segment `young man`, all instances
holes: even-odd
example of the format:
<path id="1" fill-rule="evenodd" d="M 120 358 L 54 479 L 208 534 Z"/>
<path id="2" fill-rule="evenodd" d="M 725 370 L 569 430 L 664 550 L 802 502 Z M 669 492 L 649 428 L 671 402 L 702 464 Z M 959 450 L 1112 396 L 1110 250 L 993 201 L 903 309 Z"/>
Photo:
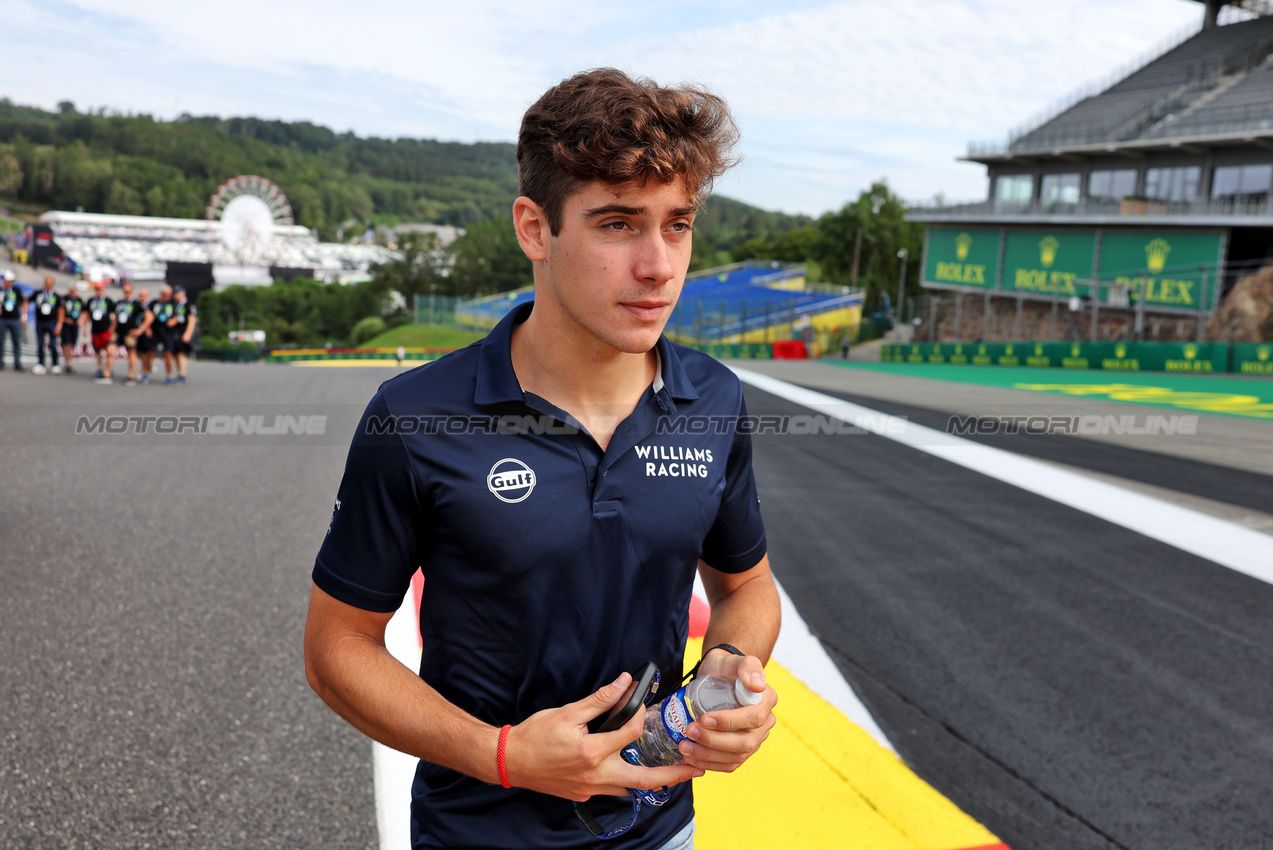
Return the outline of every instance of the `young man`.
<path id="1" fill-rule="evenodd" d="M 65 361 L 65 374 L 73 374 L 72 360 L 75 346 L 78 342 L 81 327 L 85 321 L 85 303 L 79 296 L 76 286 L 73 282 L 68 286 L 67 293 L 62 297 L 58 317 L 59 334 Z"/>
<path id="2" fill-rule="evenodd" d="M 192 340 L 197 323 L 197 311 L 194 304 L 188 303 L 185 288 L 178 286 L 173 289 L 174 305 L 174 315 L 171 321 L 177 372 L 176 384 L 185 386 L 188 356 L 193 352 Z"/>
<path id="3" fill-rule="evenodd" d="M 4 369 L 3 356 L 6 338 L 12 346 L 13 365 L 14 371 L 22 371 L 21 360 L 21 346 L 22 326 L 27 323 L 27 312 L 28 300 L 15 286 L 16 277 L 12 271 L 5 271 L 0 277 L 0 369 Z"/>
<path id="4" fill-rule="evenodd" d="M 138 363 L 138 340 L 149 326 L 152 318 L 143 300 L 134 298 L 132 283 L 126 279 L 122 284 L 123 298 L 115 306 L 117 344 L 124 346 L 127 357 L 128 368 L 125 386 L 135 386 Z M 112 350 L 109 361 L 113 370 L 114 349 Z M 146 295 L 143 289 L 142 298 Z"/>
<path id="5" fill-rule="evenodd" d="M 175 305 L 172 299 L 172 288 L 166 284 L 161 287 L 158 299 L 149 303 L 148 308 L 153 316 L 152 328 L 154 349 L 162 347 L 166 374 L 165 384 L 171 386 L 173 382 L 174 356 L 174 347 Z M 150 374 L 149 364 L 146 368 L 146 375 Z M 153 351 L 150 358 L 153 360 Z"/>
<path id="6" fill-rule="evenodd" d="M 106 282 L 99 280 L 94 285 L 95 294 L 86 305 L 89 317 L 91 340 L 98 366 L 95 376 L 95 383 L 106 385 L 113 383 L 111 372 L 113 365 L 113 354 L 112 349 L 115 339 L 115 305 L 113 300 L 105 296 Z"/>
<path id="7" fill-rule="evenodd" d="M 53 276 L 45 276 L 43 283 L 43 290 L 35 296 L 37 364 L 32 370 L 34 374 L 41 375 L 46 373 L 45 361 L 47 347 L 51 361 L 52 374 L 61 374 L 59 360 L 61 297 L 54 291 L 55 281 Z"/>
<path id="8" fill-rule="evenodd" d="M 776 696 L 762 673 L 779 628 L 779 603 L 768 565 L 747 435 L 736 426 L 745 411 L 740 383 L 729 370 L 704 355 L 672 344 L 661 334 L 688 271 L 693 219 L 714 178 L 723 172 L 737 132 L 723 100 L 699 90 L 662 88 L 605 68 L 575 76 L 548 91 L 523 118 L 517 153 L 522 196 L 514 204 L 515 231 L 533 266 L 536 300 L 511 312 L 482 342 L 382 384 L 354 438 L 327 536 L 316 560 L 305 642 L 308 681 L 328 704 L 368 736 L 421 758 L 413 789 L 412 834 L 415 847 L 688 848 L 694 831 L 690 779 L 707 770 L 732 771 L 758 749 L 772 726 Z M 758 705 L 708 715 L 690 726 L 682 765 L 647 768 L 626 763 L 619 750 L 641 735 L 643 711 L 615 732 L 589 734 L 587 723 L 616 704 L 640 664 L 652 659 L 662 671 L 661 698 L 679 683 L 696 567 L 713 606 L 700 674 L 737 678 L 762 698 Z M 417 564 L 426 576 L 420 624 L 425 649 L 418 677 L 385 650 L 384 628 L 404 597 Z M 634 810 L 626 789 L 653 789 L 671 785 L 666 805 L 642 808 L 629 832 L 601 845 L 575 815 L 575 802 L 586 800 L 602 829 L 622 828 Z"/>

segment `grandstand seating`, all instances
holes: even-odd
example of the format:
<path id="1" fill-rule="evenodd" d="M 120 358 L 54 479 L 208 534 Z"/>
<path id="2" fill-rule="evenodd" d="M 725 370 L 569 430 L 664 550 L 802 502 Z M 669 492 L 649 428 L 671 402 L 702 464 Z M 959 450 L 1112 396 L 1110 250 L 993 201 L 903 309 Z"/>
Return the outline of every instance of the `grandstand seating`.
<path id="1" fill-rule="evenodd" d="M 1247 74 L 1222 93 L 1186 114 L 1146 135 L 1153 136 L 1178 136 L 1222 131 L 1227 127 L 1236 127 L 1244 130 L 1273 128 L 1273 66 L 1265 65 Z"/>
<path id="2" fill-rule="evenodd" d="M 750 331 L 790 324 L 800 319 L 858 304 L 862 296 L 839 287 L 813 287 L 804 282 L 804 270 L 763 262 L 749 262 L 705 271 L 687 277 L 681 296 L 667 324 L 668 334 L 679 341 L 707 342 L 728 339 Z M 530 288 L 471 301 L 457 306 L 457 320 L 476 328 L 490 328 L 517 305 L 534 299 Z"/>
<path id="3" fill-rule="evenodd" d="M 1008 146 L 1011 153 L 1052 150 L 1059 147 L 1131 141 L 1135 139 L 1184 136 L 1226 122 L 1226 117 L 1235 122 L 1273 117 L 1273 93 L 1268 86 L 1273 80 L 1260 65 L 1273 51 L 1273 17 L 1264 17 L 1203 30 L 1099 94 L 1083 100 L 1039 126 L 1013 139 Z M 1226 84 L 1233 87 L 1191 112 L 1190 106 L 1206 99 L 1209 93 Z M 1234 75 L 1244 75 L 1244 80 L 1232 86 Z"/>

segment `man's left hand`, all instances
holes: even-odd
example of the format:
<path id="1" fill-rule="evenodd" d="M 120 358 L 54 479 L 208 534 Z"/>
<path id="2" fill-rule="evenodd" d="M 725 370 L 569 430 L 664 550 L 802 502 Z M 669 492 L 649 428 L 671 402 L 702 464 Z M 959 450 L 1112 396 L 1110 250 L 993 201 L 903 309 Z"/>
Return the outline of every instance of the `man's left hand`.
<path id="1" fill-rule="evenodd" d="M 764 694 L 759 704 L 726 711 L 711 712 L 689 726 L 689 741 L 683 741 L 679 748 L 687 764 L 706 770 L 733 772 L 759 749 L 776 723 L 772 710 L 777 702 L 777 694 L 766 682 L 761 661 L 753 656 L 737 656 L 718 650 L 707 655 L 702 661 L 698 676 L 715 675 L 732 682 L 739 677 L 750 691 Z"/>

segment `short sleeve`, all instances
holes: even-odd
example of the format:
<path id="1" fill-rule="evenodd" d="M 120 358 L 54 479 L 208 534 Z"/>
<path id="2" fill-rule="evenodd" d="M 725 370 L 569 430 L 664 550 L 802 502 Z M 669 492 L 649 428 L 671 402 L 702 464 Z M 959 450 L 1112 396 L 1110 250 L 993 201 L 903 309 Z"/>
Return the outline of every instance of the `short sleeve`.
<path id="1" fill-rule="evenodd" d="M 726 467 L 725 487 L 716 519 L 703 545 L 701 558 L 711 567 L 721 572 L 730 573 L 745 572 L 758 564 L 766 552 L 767 546 L 752 465 L 752 449 L 750 431 L 743 425 L 747 416 L 745 403 L 739 386 L 739 414 Z"/>
<path id="2" fill-rule="evenodd" d="M 366 610 L 385 613 L 398 609 L 417 567 L 417 555 L 424 515 L 419 502 L 409 456 L 400 436 L 388 427 L 390 409 L 379 392 L 366 409 L 351 444 L 344 473 L 333 508 L 332 520 L 314 566 L 313 581 L 319 588 L 342 602 Z"/>

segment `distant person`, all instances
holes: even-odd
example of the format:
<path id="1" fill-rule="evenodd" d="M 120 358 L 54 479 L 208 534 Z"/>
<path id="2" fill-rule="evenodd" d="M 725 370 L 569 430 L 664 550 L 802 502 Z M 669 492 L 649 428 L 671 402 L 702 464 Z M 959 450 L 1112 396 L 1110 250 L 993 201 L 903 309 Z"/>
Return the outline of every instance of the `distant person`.
<path id="1" fill-rule="evenodd" d="M 111 350 L 115 340 L 115 305 L 113 300 L 105 296 L 106 283 L 103 279 L 94 284 L 95 296 L 91 298 L 86 306 L 89 317 L 91 341 L 98 367 L 95 376 L 95 383 L 106 385 L 113 383 L 111 372 L 113 361 Z"/>
<path id="2" fill-rule="evenodd" d="M 117 303 L 115 309 L 117 346 L 111 351 L 110 359 L 112 366 L 117 347 L 123 346 L 126 352 L 128 368 L 125 386 L 134 386 L 137 382 L 137 372 L 139 367 L 138 348 L 138 340 L 145 329 L 149 327 L 150 315 L 143 300 L 133 297 L 133 287 L 130 281 L 125 280 L 122 285 L 124 298 Z M 142 296 L 146 294 L 143 289 Z"/>
<path id="3" fill-rule="evenodd" d="M 404 364 L 405 356 L 405 346 L 399 345 L 396 351 L 396 356 L 398 364 L 400 367 Z"/>
<path id="4" fill-rule="evenodd" d="M 149 303 L 148 308 L 153 315 L 152 330 L 155 350 L 162 348 L 164 355 L 164 360 L 166 377 L 165 384 L 171 386 L 174 382 L 174 354 L 175 304 L 172 298 L 172 288 L 166 284 L 161 287 L 158 299 Z"/>
<path id="5" fill-rule="evenodd" d="M 53 276 L 45 276 L 43 283 L 44 289 L 35 296 L 37 364 L 32 369 L 33 374 L 42 375 L 46 373 L 46 347 L 51 358 L 51 370 L 53 374 L 61 374 L 59 362 L 60 332 L 59 322 L 61 298 L 54 290 L 55 282 Z"/>
<path id="6" fill-rule="evenodd" d="M 149 299 L 149 291 L 145 288 L 138 290 L 138 300 L 141 305 L 144 316 L 136 340 L 136 352 L 140 362 L 140 374 L 137 381 L 141 384 L 145 384 L 149 382 L 152 371 L 156 340 L 154 324 L 154 315 L 151 307 L 158 302 Z"/>
<path id="7" fill-rule="evenodd" d="M 65 374 L 73 374 L 72 360 L 82 327 L 86 320 L 85 304 L 78 294 L 76 286 L 73 282 L 61 300 L 58 317 L 59 336 L 63 351 L 65 363 L 64 370 Z"/>
<path id="8" fill-rule="evenodd" d="M 187 378 L 187 363 L 189 355 L 193 353 L 192 339 L 197 323 L 197 311 L 195 305 L 187 301 L 187 294 L 183 287 L 178 286 L 173 289 L 174 303 L 173 338 L 177 372 L 176 384 L 185 385 Z"/>
<path id="9" fill-rule="evenodd" d="M 21 346 L 22 328 L 27 322 L 27 310 L 28 300 L 15 286 L 16 277 L 12 271 L 5 271 L 0 277 L 0 370 L 4 369 L 3 358 L 5 339 L 9 340 L 13 353 L 13 367 L 15 371 L 22 371 L 21 360 Z"/>

